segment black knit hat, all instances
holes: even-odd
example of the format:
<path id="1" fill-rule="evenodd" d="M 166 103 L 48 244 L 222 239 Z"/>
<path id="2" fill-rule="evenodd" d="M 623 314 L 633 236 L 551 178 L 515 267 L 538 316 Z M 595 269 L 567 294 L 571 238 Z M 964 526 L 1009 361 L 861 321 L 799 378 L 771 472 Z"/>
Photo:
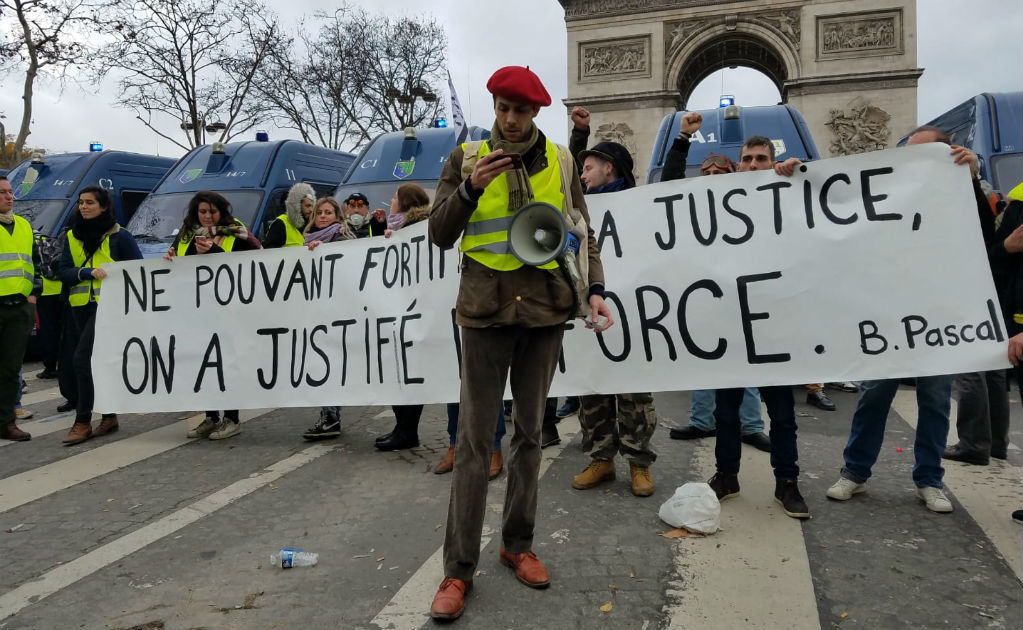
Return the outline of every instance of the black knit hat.
<path id="1" fill-rule="evenodd" d="M 582 161 L 589 156 L 594 156 L 609 162 L 614 166 L 617 176 L 623 179 L 625 183 L 625 188 L 635 188 L 635 178 L 633 172 L 633 159 L 628 149 L 621 144 L 614 142 L 600 142 L 589 149 L 580 152 L 578 159 Z"/>

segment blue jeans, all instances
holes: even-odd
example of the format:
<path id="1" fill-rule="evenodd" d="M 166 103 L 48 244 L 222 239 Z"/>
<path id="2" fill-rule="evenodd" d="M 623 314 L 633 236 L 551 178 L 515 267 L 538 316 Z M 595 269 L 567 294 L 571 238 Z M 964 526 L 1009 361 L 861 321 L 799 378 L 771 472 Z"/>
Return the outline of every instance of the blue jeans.
<path id="1" fill-rule="evenodd" d="M 447 431 L 449 435 L 449 445 L 454 446 L 456 443 L 459 409 L 459 403 L 447 403 L 447 412 L 448 418 Z M 497 426 L 495 434 L 494 451 L 501 451 L 501 443 L 506 432 L 506 419 L 503 402 L 499 410 Z"/>
<path id="2" fill-rule="evenodd" d="M 791 386 L 766 386 L 759 389 L 767 408 L 770 421 L 771 452 L 770 457 L 776 480 L 795 480 L 799 475 L 797 441 L 797 429 L 794 411 L 794 398 Z M 740 468 L 741 448 L 739 410 L 745 393 L 743 388 L 717 389 L 715 414 L 717 432 L 715 449 L 716 465 L 718 471 L 726 473 L 738 473 Z"/>
<path id="3" fill-rule="evenodd" d="M 942 481 L 944 470 L 941 464 L 941 457 L 946 445 L 948 435 L 951 392 L 954 374 L 916 378 L 916 394 L 918 409 L 918 417 L 914 448 L 915 462 L 912 475 L 917 487 L 943 487 Z M 888 413 L 899 386 L 899 379 L 863 381 L 862 391 L 853 416 L 850 436 L 844 451 L 845 464 L 841 472 L 842 476 L 860 483 L 866 482 L 871 476 L 871 469 L 881 450 Z"/>
<path id="4" fill-rule="evenodd" d="M 22 407 L 21 401 L 22 399 L 24 389 L 23 384 L 24 383 L 23 376 L 23 370 L 19 370 L 18 377 L 18 381 L 17 396 L 15 402 L 15 409 L 18 409 Z"/>
<path id="5" fill-rule="evenodd" d="M 716 390 L 693 390 L 691 396 L 690 425 L 705 431 L 710 431 L 715 429 L 714 413 L 716 408 Z M 757 388 L 745 388 L 745 394 L 739 409 L 739 415 L 741 426 L 741 432 L 743 436 L 763 432 L 764 425 L 761 413 L 760 396 Z"/>

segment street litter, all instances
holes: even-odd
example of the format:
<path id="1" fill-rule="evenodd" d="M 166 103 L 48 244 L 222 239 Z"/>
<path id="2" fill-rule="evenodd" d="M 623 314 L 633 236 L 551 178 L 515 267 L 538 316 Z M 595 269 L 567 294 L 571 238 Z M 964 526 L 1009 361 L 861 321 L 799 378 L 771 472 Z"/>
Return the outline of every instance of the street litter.
<path id="1" fill-rule="evenodd" d="M 270 555 L 270 564 L 284 569 L 296 567 L 313 566 L 317 564 L 318 560 L 318 553 L 307 552 L 300 548 L 284 547 L 277 553 Z"/>
<path id="2" fill-rule="evenodd" d="M 673 496 L 663 503 L 659 510 L 658 515 L 663 521 L 676 528 L 683 528 L 693 533 L 706 534 L 714 534 L 720 527 L 720 504 L 714 491 L 707 483 L 697 483 L 689 482 L 677 488 Z"/>
<path id="3" fill-rule="evenodd" d="M 19 524 L 10 528 L 6 529 L 6 533 L 13 533 L 17 531 L 23 527 L 25 523 L 19 523 Z"/>

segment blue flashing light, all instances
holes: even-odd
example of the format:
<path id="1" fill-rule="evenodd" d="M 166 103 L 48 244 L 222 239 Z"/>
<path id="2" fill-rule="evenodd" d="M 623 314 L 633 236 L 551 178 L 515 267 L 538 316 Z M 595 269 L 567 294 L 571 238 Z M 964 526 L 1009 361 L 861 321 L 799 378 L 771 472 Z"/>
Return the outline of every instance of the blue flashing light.
<path id="1" fill-rule="evenodd" d="M 90 152 L 100 152 L 104 149 L 102 143 L 98 142 L 93 142 L 91 143 L 90 144 Z"/>
<path id="2" fill-rule="evenodd" d="M 719 100 L 719 107 L 723 108 L 731 106 L 735 104 L 735 97 L 732 95 L 722 95 Z"/>
<path id="3" fill-rule="evenodd" d="M 265 131 L 261 130 L 256 132 L 255 138 L 257 142 L 269 142 L 269 134 Z"/>
<path id="4" fill-rule="evenodd" d="M 434 125 L 432 125 L 436 128 L 446 128 L 447 126 L 447 122 L 446 118 L 439 118 L 434 121 Z"/>

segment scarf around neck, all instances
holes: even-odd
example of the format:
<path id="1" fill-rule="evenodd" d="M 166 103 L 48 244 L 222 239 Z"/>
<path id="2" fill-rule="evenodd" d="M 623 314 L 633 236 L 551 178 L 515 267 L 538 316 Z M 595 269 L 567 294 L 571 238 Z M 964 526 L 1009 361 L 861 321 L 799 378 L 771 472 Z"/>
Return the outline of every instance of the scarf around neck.
<path id="1" fill-rule="evenodd" d="M 14 219 L 13 207 L 9 212 L 0 213 L 0 223 L 7 224 L 12 224 Z"/>
<path id="2" fill-rule="evenodd" d="M 304 243 L 308 244 L 314 241 L 329 242 L 336 240 L 343 240 L 355 238 L 346 224 L 339 222 L 335 222 L 328 226 L 319 230 L 307 232 L 304 236 Z"/>
<path id="3" fill-rule="evenodd" d="M 107 234 L 116 224 L 112 210 L 108 209 L 98 216 L 92 219 L 84 219 L 77 210 L 74 215 L 74 221 L 71 232 L 74 237 L 82 242 L 87 257 L 91 257 L 99 248 Z"/>
<path id="4" fill-rule="evenodd" d="M 524 205 L 533 200 L 534 196 L 528 173 L 525 169 L 529 166 L 524 164 L 522 168 L 514 168 L 505 172 L 508 188 L 508 208 L 510 212 L 515 212 Z M 506 153 L 517 153 L 523 156 L 536 143 L 539 137 L 539 130 L 535 124 L 531 124 L 531 129 L 525 140 L 518 142 L 512 142 L 504 139 L 496 120 L 491 131 L 491 138 L 489 142 L 492 150 L 501 149 Z"/>

